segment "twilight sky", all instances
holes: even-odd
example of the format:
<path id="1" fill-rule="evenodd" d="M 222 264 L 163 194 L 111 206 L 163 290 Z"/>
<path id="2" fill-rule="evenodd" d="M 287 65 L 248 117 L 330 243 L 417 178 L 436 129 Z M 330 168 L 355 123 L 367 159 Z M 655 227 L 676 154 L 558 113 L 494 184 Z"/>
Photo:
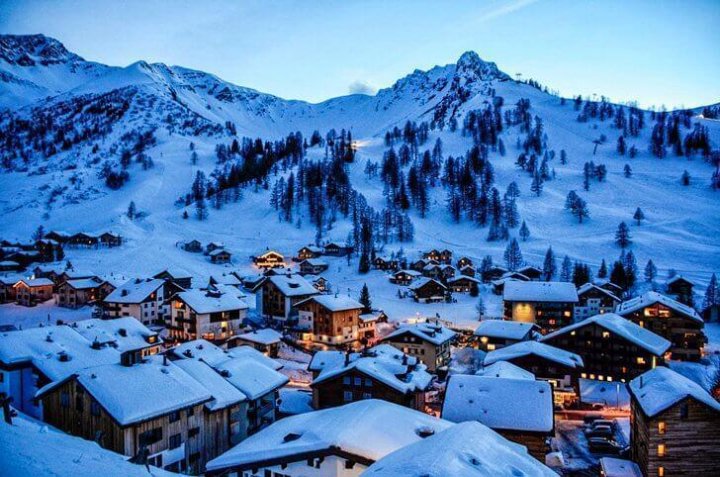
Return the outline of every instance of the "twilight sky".
<path id="1" fill-rule="evenodd" d="M 465 50 L 474 50 L 484 59 L 496 62 L 502 71 L 535 79 L 564 95 L 603 94 L 618 102 L 637 100 L 641 105 L 692 106 L 720 102 L 720 0 L 456 0 L 448 2 L 418 0 L 378 1 L 276 0 L 272 1 L 46 0 L 0 0 L 0 33 L 43 33 L 61 40 L 67 48 L 90 60 L 123 66 L 140 59 L 204 70 L 237 84 L 285 97 L 315 102 L 352 92 L 370 92 L 386 86 L 415 69 L 454 62 Z"/>

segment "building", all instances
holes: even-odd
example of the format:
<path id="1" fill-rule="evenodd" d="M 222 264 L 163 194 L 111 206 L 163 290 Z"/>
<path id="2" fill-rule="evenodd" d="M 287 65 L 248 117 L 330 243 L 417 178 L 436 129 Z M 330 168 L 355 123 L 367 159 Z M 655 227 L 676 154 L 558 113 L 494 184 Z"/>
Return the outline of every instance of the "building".
<path id="1" fill-rule="evenodd" d="M 464 266 L 459 268 L 460 273 L 463 275 L 471 277 L 475 277 L 477 273 L 476 268 L 470 265 L 466 265 Z"/>
<path id="2" fill-rule="evenodd" d="M 257 267 L 265 269 L 280 268 L 284 268 L 286 265 L 284 260 L 284 256 L 278 252 L 272 250 L 268 250 L 252 259 Z"/>
<path id="3" fill-rule="evenodd" d="M 104 232 L 98 237 L 99 239 L 100 245 L 107 247 L 117 247 L 122 245 L 122 238 L 120 235 L 109 232 Z"/>
<path id="4" fill-rule="evenodd" d="M 527 449 L 508 440 L 498 433 L 479 423 L 470 421 L 461 423 L 402 448 L 384 457 L 371 466 L 363 473 L 363 477 L 453 477 L 515 477 L 519 476 L 556 477 L 556 473 L 529 455 Z"/>
<path id="5" fill-rule="evenodd" d="M 312 245 L 308 245 L 303 247 L 298 250 L 297 255 L 295 259 L 296 261 L 301 262 L 304 260 L 320 257 L 323 253 L 323 249 L 320 247 Z"/>
<path id="6" fill-rule="evenodd" d="M 423 302 L 427 303 L 443 301 L 449 298 L 450 293 L 444 284 L 436 280 L 425 277 L 420 277 L 408 287 L 408 289 L 416 302 Z"/>
<path id="7" fill-rule="evenodd" d="M 698 361 L 701 357 L 706 338 L 704 334 L 704 322 L 701 316 L 692 308 L 657 292 L 650 291 L 640 296 L 621 303 L 617 308 L 616 313 L 672 342 L 670 360 Z"/>
<path id="8" fill-rule="evenodd" d="M 184 270 L 176 268 L 167 268 L 153 276 L 152 278 L 160 279 L 168 281 L 174 284 L 175 286 L 186 290 L 192 288 L 192 275 Z"/>
<path id="9" fill-rule="evenodd" d="M 126 316 L 133 316 L 146 325 L 163 322 L 168 314 L 168 310 L 165 304 L 165 300 L 170 298 L 178 288 L 165 280 L 156 278 L 150 279 L 135 278 L 128 281 L 106 296 L 103 302 L 104 315 L 110 318 L 114 318 Z"/>
<path id="10" fill-rule="evenodd" d="M 324 245 L 324 254 L 331 256 L 345 256 L 349 255 L 353 253 L 354 249 L 351 245 L 349 245 L 344 242 L 330 242 Z"/>
<path id="11" fill-rule="evenodd" d="M 687 378 L 665 367 L 657 367 L 631 381 L 629 388 L 631 397 L 631 455 L 645 477 L 660 477 L 717 475 L 720 450 L 720 403 L 699 385 Z"/>
<path id="12" fill-rule="evenodd" d="M 544 272 L 539 268 L 531 265 L 527 265 L 515 270 L 519 273 L 526 277 L 531 281 L 540 281 Z"/>
<path id="13" fill-rule="evenodd" d="M 2 260 L 4 261 L 0 261 L 0 272 L 7 272 L 9 271 L 16 272 L 21 270 L 25 267 L 23 267 L 17 262 L 10 260 Z"/>
<path id="14" fill-rule="evenodd" d="M 182 247 L 185 251 L 193 253 L 199 253 L 203 251 L 202 245 L 200 241 L 194 239 L 187 242 L 182 243 Z"/>
<path id="15" fill-rule="evenodd" d="M 84 247 L 86 248 L 97 247 L 99 243 L 99 238 L 95 236 L 86 233 L 80 232 L 70 236 L 67 241 L 67 245 L 71 247 Z"/>
<path id="16" fill-rule="evenodd" d="M 379 256 L 374 259 L 373 264 L 374 268 L 380 270 L 387 270 L 394 271 L 400 268 L 400 262 L 398 259 L 388 256 Z"/>
<path id="17" fill-rule="evenodd" d="M 115 289 L 112 284 L 97 277 L 91 278 L 67 280 L 58 285 L 54 295 L 56 304 L 63 307 L 74 308 L 80 307 L 101 301 Z"/>
<path id="18" fill-rule="evenodd" d="M 215 249 L 208 254 L 212 263 L 218 264 L 229 263 L 232 257 L 231 253 L 224 249 Z"/>
<path id="19" fill-rule="evenodd" d="M 679 302 L 692 307 L 694 304 L 694 292 L 693 294 L 694 283 L 686 278 L 679 275 L 675 275 L 666 282 L 666 293 Z"/>
<path id="20" fill-rule="evenodd" d="M 312 275 L 316 275 L 321 273 L 329 268 L 328 263 L 322 260 L 311 258 L 302 261 L 299 265 L 300 274 L 304 275 L 308 274 Z"/>
<path id="21" fill-rule="evenodd" d="M 546 344 L 572 352 L 582 357 L 584 366 L 580 378 L 604 381 L 628 381 L 664 362 L 663 357 L 671 345 L 669 341 L 654 333 L 614 313 L 607 313 L 594 316 L 556 331 L 543 337 L 541 341 Z"/>
<path id="22" fill-rule="evenodd" d="M 503 348 L 510 345 L 520 342 L 534 339 L 538 329 L 537 326 L 531 323 L 527 323 L 503 320 L 490 320 L 482 320 L 474 332 L 478 349 L 488 352 Z"/>
<path id="23" fill-rule="evenodd" d="M 219 286 L 226 286 L 233 287 L 239 290 L 243 287 L 243 281 L 233 272 L 228 273 L 223 273 L 219 275 L 211 275 L 208 284 L 208 288 L 213 288 Z"/>
<path id="24" fill-rule="evenodd" d="M 0 275 L 0 303 L 8 303 L 15 302 L 17 296 L 16 289 L 14 285 L 24 278 L 21 274 L 13 274 L 11 275 Z"/>
<path id="25" fill-rule="evenodd" d="M 302 336 L 302 340 L 333 346 L 344 345 L 350 345 L 358 343 L 360 339 L 359 328 L 359 318 L 364 306 L 356 300 L 344 295 L 323 295 L 317 294 L 295 304 L 298 315 L 298 328 L 306 331 Z"/>
<path id="26" fill-rule="evenodd" d="M 426 367 L 415 357 L 407 356 L 391 345 L 380 345 L 360 353 L 342 353 L 329 359 L 329 351 L 313 359 L 310 367 L 316 375 L 311 385 L 313 392 L 313 408 L 318 409 L 339 406 L 351 402 L 370 399 L 380 399 L 417 410 L 423 411 L 426 403 L 425 395 L 433 380 L 433 376 L 427 372 Z"/>
<path id="27" fill-rule="evenodd" d="M 111 320 L 91 319 L 74 322 L 67 325 L 74 331 L 82 336 L 90 343 L 93 349 L 99 349 L 112 348 L 120 353 L 119 361 L 124 364 L 129 365 L 141 362 L 148 357 L 158 354 L 162 351 L 163 341 L 158 332 L 149 329 L 137 320 L 131 317 L 124 317 Z"/>
<path id="28" fill-rule="evenodd" d="M 622 300 L 610 291 L 600 287 L 592 283 L 586 283 L 578 288 L 577 292 L 578 296 L 578 301 L 574 307 L 574 317 L 575 321 L 580 321 L 598 314 L 612 313 Z"/>
<path id="29" fill-rule="evenodd" d="M 577 291 L 573 283 L 561 282 L 510 281 L 505 283 L 503 295 L 505 318 L 515 321 L 534 323 L 538 325 L 543 335 L 573 323 L 573 309 L 578 300 Z"/>
<path id="30" fill-rule="evenodd" d="M 481 283 L 481 281 L 472 277 L 464 275 L 460 275 L 453 278 L 447 279 L 446 284 L 449 289 L 454 292 L 461 293 L 470 293 L 478 288 Z"/>
<path id="31" fill-rule="evenodd" d="M 439 368 L 443 368 L 450 363 L 450 346 L 456 337 L 456 333 L 439 324 L 428 322 L 411 325 L 403 325 L 383 338 L 381 342 L 390 344 L 404 353 L 418 358 L 421 362 L 425 364 L 430 372 L 435 373 Z"/>
<path id="32" fill-rule="evenodd" d="M 485 367 L 501 361 L 506 361 L 530 372 L 539 379 L 548 381 L 557 389 L 567 389 L 572 387 L 576 382 L 581 369 L 584 365 L 582 358 L 578 355 L 537 341 L 524 341 L 487 353 L 483 362 Z"/>
<path id="33" fill-rule="evenodd" d="M 508 269 L 498 265 L 492 265 L 486 269 L 481 271 L 481 278 L 484 283 L 489 283 L 495 280 L 500 279 L 503 275 L 509 271 Z"/>
<path id="34" fill-rule="evenodd" d="M 200 338 L 214 342 L 223 342 L 236 334 L 241 330 L 243 322 L 247 314 L 248 305 L 234 293 L 212 290 L 189 289 L 191 290 L 177 292 L 170 300 L 170 313 L 166 323 L 170 337 L 178 341 L 190 341 Z"/>
<path id="35" fill-rule="evenodd" d="M 416 279 L 421 276 L 421 273 L 415 270 L 409 269 L 411 270 L 399 270 L 393 273 L 389 278 L 390 283 L 398 285 L 408 285 L 412 283 Z"/>
<path id="36" fill-rule="evenodd" d="M 319 294 L 319 291 L 310 283 L 301 276 L 287 274 L 289 275 L 274 275 L 265 277 L 262 282 L 261 286 L 261 292 L 256 294 L 256 310 L 259 315 L 273 321 L 280 322 L 284 322 L 297 316 L 297 309 L 294 305 L 312 296 Z"/>
<path id="37" fill-rule="evenodd" d="M 509 271 L 504 273 L 501 277 L 490 282 L 493 288 L 493 293 L 497 295 L 503 295 L 504 291 L 505 284 L 510 281 L 531 281 L 528 277 L 518 272 L 514 271 Z"/>
<path id="38" fill-rule="evenodd" d="M 423 254 L 423 259 L 428 260 L 435 261 L 441 263 L 448 264 L 452 263 L 453 252 L 447 249 L 441 250 L 433 249 Z"/>
<path id="39" fill-rule="evenodd" d="M 358 332 L 360 344 L 366 346 L 375 344 L 377 337 L 377 323 L 380 322 L 384 314 L 381 312 L 373 312 L 369 313 L 363 313 L 359 315 Z"/>
<path id="40" fill-rule="evenodd" d="M 545 456 L 549 450 L 548 440 L 554 435 L 554 408 L 553 389 L 549 383 L 532 379 L 521 379 L 457 374 L 449 377 L 441 417 L 452 422 L 460 422 L 477 421 L 495 431 L 507 439 L 524 446 L 528 449 L 528 453 L 541 462 L 545 462 Z"/>
<path id="41" fill-rule="evenodd" d="M 300 477 L 308 475 L 330 477 L 358 477 L 374 462 L 392 452 L 452 426 L 449 422 L 400 406 L 381 400 L 369 399 L 340 406 L 284 418 L 255 435 L 250 437 L 217 458 L 209 462 L 206 468 L 206 476 L 211 477 L 234 473 L 245 476 L 251 475 Z"/>
<path id="42" fill-rule="evenodd" d="M 46 301 L 52 298 L 53 290 L 53 283 L 50 279 L 44 278 L 38 278 L 34 279 L 21 279 L 13 285 L 16 303 L 25 306 L 33 306 Z"/>
<path id="43" fill-rule="evenodd" d="M 467 266 L 468 266 L 472 267 L 474 264 L 472 260 L 468 257 L 464 256 L 457 260 L 456 264 L 458 269 L 461 269 Z"/>
<path id="44" fill-rule="evenodd" d="M 237 335 L 230 339 L 227 344 L 228 350 L 238 346 L 248 345 L 252 347 L 258 351 L 272 358 L 277 358 L 279 349 L 282 339 L 282 334 L 269 328 L 263 329 L 254 329 L 249 332 Z"/>
<path id="45" fill-rule="evenodd" d="M 223 249 L 225 245 L 221 242 L 210 242 L 206 245 L 205 250 L 205 254 L 210 254 L 213 250 Z"/>

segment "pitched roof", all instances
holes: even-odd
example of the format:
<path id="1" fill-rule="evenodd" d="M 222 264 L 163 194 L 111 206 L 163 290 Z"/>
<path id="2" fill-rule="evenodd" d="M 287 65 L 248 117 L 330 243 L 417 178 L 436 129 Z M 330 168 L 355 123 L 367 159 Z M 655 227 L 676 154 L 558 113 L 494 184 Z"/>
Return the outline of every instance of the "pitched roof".
<path id="1" fill-rule="evenodd" d="M 377 461 L 362 474 L 363 477 L 487 477 L 515 477 L 519 476 L 556 477 L 557 474 L 530 455 L 525 447 L 510 441 L 478 422 L 467 422 L 458 424 L 427 438 L 401 448 Z"/>
<path id="2" fill-rule="evenodd" d="M 442 413 L 443 418 L 454 422 L 477 421 L 493 429 L 514 430 L 534 432 L 551 432 L 554 426 L 553 394 L 551 385 L 546 381 L 467 375 L 452 375 L 448 382 Z"/>
<path id="3" fill-rule="evenodd" d="M 538 327 L 532 323 L 517 322 L 515 321 L 487 319 L 480 322 L 474 333 L 477 336 L 485 336 L 493 338 L 498 338 L 520 340 L 527 336 L 533 329 Z"/>
<path id="4" fill-rule="evenodd" d="M 295 307 L 312 300 L 332 312 L 360 309 L 364 308 L 364 305 L 352 298 L 345 295 L 335 295 L 324 294 L 311 297 L 296 304 Z"/>
<path id="5" fill-rule="evenodd" d="M 210 471 L 228 468 L 247 468 L 280 459 L 291 460 L 294 456 L 305 461 L 307 454 L 331 450 L 348 453 L 369 461 L 375 461 L 396 450 L 419 440 L 424 432 L 437 432 L 451 427 L 451 423 L 405 407 L 380 400 L 369 399 L 327 409 L 291 416 L 275 422 L 209 462 L 205 468 Z"/>
<path id="6" fill-rule="evenodd" d="M 717 401 L 697 383 L 666 367 L 657 367 L 630 381 L 629 389 L 646 415 L 653 417 L 689 397 L 720 413 L 720 402 Z"/>
<path id="7" fill-rule="evenodd" d="M 502 360 L 510 360 L 531 355 L 555 362 L 570 368 L 577 368 L 583 366 L 583 360 L 579 355 L 542 343 L 534 341 L 522 341 L 500 349 L 489 352 L 485 357 L 483 365 L 487 366 Z"/>
<path id="8" fill-rule="evenodd" d="M 505 283 L 503 298 L 506 301 L 554 302 L 567 302 L 574 303 L 578 301 L 577 291 L 574 284 L 566 282 L 509 281 Z"/>
<path id="9" fill-rule="evenodd" d="M 236 294 L 205 291 L 197 289 L 192 289 L 176 293 L 176 298 L 181 300 L 191 308 L 198 314 L 205 314 L 247 309 L 248 305 L 242 300 L 238 298 Z"/>
<path id="10" fill-rule="evenodd" d="M 535 376 L 534 374 L 507 361 L 498 361 L 477 371 L 474 375 L 481 376 L 502 378 L 523 379 L 535 380 Z"/>
<path id="11" fill-rule="evenodd" d="M 286 296 L 315 295 L 319 293 L 317 289 L 300 275 L 273 275 L 266 278 L 272 283 Z"/>
<path id="12" fill-rule="evenodd" d="M 166 268 L 154 275 L 153 278 L 157 278 L 157 277 L 166 273 L 174 279 L 188 278 L 192 278 L 192 275 L 190 273 L 183 269 L 172 267 L 174 268 Z"/>
<path id="13" fill-rule="evenodd" d="M 440 345 L 453 339 L 457 334 L 443 325 L 427 322 L 414 324 L 403 325 L 383 338 L 382 341 L 390 341 L 394 338 L 408 333 L 422 340 L 436 345 Z"/>
<path id="14" fill-rule="evenodd" d="M 99 279 L 93 278 L 86 278 L 84 279 L 77 279 L 67 280 L 65 283 L 72 288 L 79 290 L 95 288 L 100 286 L 105 282 Z"/>
<path id="15" fill-rule="evenodd" d="M 593 283 L 588 282 L 578 288 L 577 292 L 579 297 L 592 290 L 598 291 L 606 295 L 615 301 L 619 303 L 621 299 L 611 292 Z"/>
<path id="16" fill-rule="evenodd" d="M 212 412 L 228 407 L 247 400 L 247 396 L 223 377 L 219 373 L 206 363 L 200 360 L 190 359 L 180 359 L 173 362 L 173 363 L 195 379 L 204 388 L 212 395 L 212 400 L 205 404 L 208 410 Z"/>
<path id="17" fill-rule="evenodd" d="M 686 278 L 681 275 L 675 275 L 675 276 L 666 281 L 666 285 L 670 285 L 676 282 L 677 281 L 684 281 L 690 284 L 690 285 L 694 285 L 694 282 Z"/>
<path id="18" fill-rule="evenodd" d="M 95 341 L 101 344 L 110 346 L 120 352 L 138 350 L 146 348 L 150 346 L 162 343 L 162 339 L 154 332 L 149 329 L 138 320 L 133 317 L 119 317 L 121 318 L 107 320 L 99 319 L 91 319 L 78 321 L 73 323 L 69 326 L 91 343 Z"/>
<path id="19" fill-rule="evenodd" d="M 229 359 L 250 359 L 255 361 L 262 365 L 274 370 L 282 369 L 282 365 L 277 361 L 264 355 L 250 346 L 241 346 L 225 350 L 203 339 L 197 339 L 180 344 L 170 351 L 179 358 L 191 358 L 200 359 L 206 362 L 212 366 L 219 364 Z"/>
<path id="20" fill-rule="evenodd" d="M 637 297 L 621 303 L 616 309 L 616 313 L 622 315 L 626 315 L 634 312 L 656 303 L 659 303 L 683 315 L 700 323 L 704 323 L 703 319 L 693 308 L 683 304 L 669 297 L 653 291 L 649 291 Z"/>
<path id="21" fill-rule="evenodd" d="M 416 291 L 422 288 L 428 284 L 433 282 L 443 289 L 447 288 L 445 285 L 438 281 L 428 277 L 420 277 L 407 287 L 412 291 Z"/>
<path id="22" fill-rule="evenodd" d="M 164 285 L 165 281 L 161 279 L 145 279 L 137 278 L 129 280 L 117 288 L 103 300 L 108 303 L 140 303 L 147 299 L 154 292 Z"/>
<path id="23" fill-rule="evenodd" d="M 321 259 L 315 258 L 310 258 L 302 261 L 299 265 L 302 266 L 303 263 L 306 263 L 312 266 L 328 266 L 327 262 Z"/>
<path id="24" fill-rule="evenodd" d="M 557 330 L 541 338 L 541 342 L 549 341 L 556 337 L 593 324 L 597 325 L 658 356 L 662 355 L 670 348 L 671 342 L 647 329 L 642 327 L 627 319 L 614 313 L 607 313 L 605 314 L 599 314 Z"/>
<path id="25" fill-rule="evenodd" d="M 22 282 L 29 287 L 52 286 L 53 284 L 52 280 L 45 278 L 37 278 L 33 279 L 22 279 L 18 281 L 18 283 Z"/>
<path id="26" fill-rule="evenodd" d="M 266 345 L 272 344 L 281 342 L 282 334 L 270 328 L 266 328 L 264 329 L 257 329 L 250 332 L 238 335 L 234 338 L 255 343 Z"/>

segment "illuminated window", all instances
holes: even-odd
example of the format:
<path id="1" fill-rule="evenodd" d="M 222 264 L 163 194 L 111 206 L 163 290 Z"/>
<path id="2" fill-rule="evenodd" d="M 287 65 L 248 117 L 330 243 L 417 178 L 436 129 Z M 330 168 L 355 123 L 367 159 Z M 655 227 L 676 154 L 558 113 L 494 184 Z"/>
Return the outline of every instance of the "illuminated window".
<path id="1" fill-rule="evenodd" d="M 587 378 L 587 374 L 585 373 L 581 373 L 581 378 L 585 379 Z"/>
<path id="2" fill-rule="evenodd" d="M 642 357 L 637 357 L 637 364 L 641 364 L 642 365 L 646 364 L 646 362 L 644 358 Z"/>
<path id="3" fill-rule="evenodd" d="M 659 468 L 658 466 L 658 477 L 665 477 L 664 467 L 660 466 Z"/>
<path id="4" fill-rule="evenodd" d="M 570 311 L 566 311 L 563 313 L 564 317 L 571 317 L 571 313 Z"/>
<path id="5" fill-rule="evenodd" d="M 658 457 L 664 457 L 665 455 L 665 444 L 658 444 L 657 449 L 657 453 Z"/>
<path id="6" fill-rule="evenodd" d="M 602 336 L 604 338 L 608 338 L 610 337 L 610 333 L 607 331 L 603 331 Z"/>
<path id="7" fill-rule="evenodd" d="M 576 333 L 574 330 L 570 332 L 571 336 L 575 336 L 576 334 Z"/>
<path id="8" fill-rule="evenodd" d="M 487 350 L 490 351 L 492 351 L 496 349 L 496 345 L 494 344 L 488 344 L 487 346 Z"/>
<path id="9" fill-rule="evenodd" d="M 594 375 L 596 374 L 590 374 L 589 377 L 591 380 L 594 380 L 596 376 Z"/>
<path id="10" fill-rule="evenodd" d="M 666 425 L 665 422 L 659 422 L 658 425 L 658 430 L 659 434 L 664 434 L 666 429 Z"/>

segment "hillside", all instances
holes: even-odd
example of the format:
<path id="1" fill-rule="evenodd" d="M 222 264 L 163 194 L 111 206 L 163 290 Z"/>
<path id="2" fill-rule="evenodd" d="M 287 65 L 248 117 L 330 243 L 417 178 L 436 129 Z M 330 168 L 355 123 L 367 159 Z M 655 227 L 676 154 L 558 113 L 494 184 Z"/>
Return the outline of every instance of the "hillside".
<path id="1" fill-rule="evenodd" d="M 76 266 L 131 276 L 151 273 L 172 264 L 204 277 L 234 268 L 252 274 L 248 257 L 268 246 L 290 255 L 316 237 L 307 207 L 298 207 L 291 224 L 280 220 L 270 204 L 270 190 L 245 186 L 240 200 L 216 210 L 210 206 L 208 220 L 197 221 L 190 206 L 188 219 L 181 218 L 184 208 L 177 200 L 187 194 L 198 170 L 209 177 L 217 165 L 216 146 L 246 136 L 275 140 L 299 130 L 307 140 L 316 129 L 323 137 L 331 129 L 351 131 L 358 151 L 346 170 L 353 188 L 378 212 L 386 205 L 381 179 L 365 174 L 367 162 L 380 163 L 388 148 L 382 139 L 386 131 L 409 121 L 435 123 L 426 142 L 418 146 L 420 154 L 441 138 L 444 156 L 462 157 L 475 143 L 461 129 L 468 112 L 485 109 L 501 96 L 507 113 L 522 99 L 530 100 L 529 116 L 542 118 L 545 150 L 557 153 L 549 162 L 556 178 L 545 181 L 540 196 L 531 193 L 532 176 L 515 165 L 521 150 L 515 146 L 527 137 L 520 125 L 506 125 L 498 135 L 508 152 L 503 156 L 494 146 L 487 149 L 494 173 L 494 185 L 502 194 L 514 180 L 520 189 L 516 210 L 532 232 L 527 242 L 520 242 L 524 260 L 540 266 L 549 245 L 560 259 L 565 255 L 588 264 L 596 271 L 602 258 L 611 264 L 621 252 L 612 239 L 620 221 L 629 223 L 640 275 L 647 259 L 653 259 L 663 277 L 670 267 L 702 284 L 720 267 L 720 193 L 709 186 L 713 168 L 700 154 L 677 157 L 668 146 L 665 158 L 655 158 L 649 149 L 653 126 L 650 112 L 645 112 L 647 124 L 634 136 L 627 136 L 627 147 L 637 147 L 637 157 L 619 156 L 615 146 L 620 133 L 611 120 L 592 117 L 581 123 L 572 100 L 564 101 L 532 85 L 517 82 L 474 53 L 466 53 L 454 64 L 416 71 L 373 96 L 352 95 L 314 104 L 291 101 L 231 84 L 207 73 L 140 61 L 124 68 L 93 64 L 65 50 L 60 43 L 47 37 L 0 37 L 0 105 L 7 108 L 0 116 L 0 153 L 5 171 L 0 174 L 2 238 L 27 240 L 41 223 L 46 230 L 101 231 L 112 229 L 127 238 L 126 245 L 115 251 L 68 251 L 68 257 Z M 431 247 L 447 247 L 478 262 L 488 254 L 501 264 L 507 240 L 487 242 L 488 229 L 465 219 L 455 224 L 446 208 L 447 191 L 440 186 L 429 189 L 429 209 L 424 219 L 413 207 L 407 212 L 414 226 L 413 242 L 378 244 L 384 254 L 402 249 L 409 258 Z M 399 300 L 381 272 L 358 276 L 356 257 L 350 267 L 343 259 L 333 263 L 327 276 L 336 289 L 356 295 L 367 280 L 377 306 L 392 308 L 405 315 L 438 313 L 468 318 L 474 315 L 475 298 L 461 297 L 459 305 L 421 305 Z M 235 254 L 232 266 L 210 265 L 204 256 L 182 252 L 176 244 L 189 239 L 222 241 Z M 119 190 L 111 190 L 97 174 L 106 162 L 116 168 L 124 149 L 140 148 L 127 168 L 130 178 Z M 581 225 L 564 207 L 568 191 L 575 190 L 587 203 L 591 214 Z M 681 135 L 689 134 L 696 123 L 708 128 L 713 150 L 720 144 L 720 122 L 693 116 Z M 608 176 L 601 182 L 593 178 L 588 191 L 583 190 L 583 165 L 589 161 L 606 166 Z M 353 225 L 341 216 L 322 238 L 345 240 Z M 145 216 L 131 221 L 124 215 L 131 200 Z M 326 155 L 324 147 L 308 147 L 307 158 L 321 161 Z M 631 218 L 639 206 L 647 217 L 639 227 Z M 154 140 L 138 147 L 142 133 L 152 132 Z M 681 175 L 688 170 L 690 185 L 681 185 Z M 197 165 L 191 162 L 191 142 L 198 157 Z M 559 162 L 560 150 L 567 151 L 567 164 Z M 632 177 L 625 177 L 624 164 L 631 164 Z M 518 237 L 518 228 L 510 229 L 511 237 Z M 278 177 L 270 173 L 270 187 Z"/>

